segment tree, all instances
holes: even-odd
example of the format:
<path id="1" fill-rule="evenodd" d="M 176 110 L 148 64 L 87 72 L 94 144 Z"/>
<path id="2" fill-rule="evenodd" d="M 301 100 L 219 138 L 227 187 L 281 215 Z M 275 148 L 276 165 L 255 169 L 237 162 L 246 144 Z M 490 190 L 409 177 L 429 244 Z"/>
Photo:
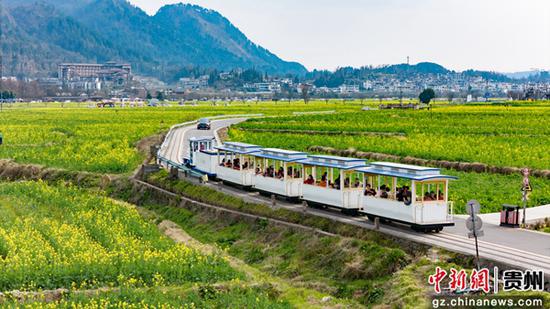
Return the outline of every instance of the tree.
<path id="1" fill-rule="evenodd" d="M 281 89 L 284 94 L 287 98 L 289 103 L 292 101 L 293 97 L 293 90 L 291 85 L 286 83 L 283 83 Z"/>
<path id="2" fill-rule="evenodd" d="M 165 98 L 163 93 L 162 91 L 158 91 L 157 94 L 156 99 L 158 99 L 160 101 L 164 101 Z"/>
<path id="3" fill-rule="evenodd" d="M 426 89 L 420 93 L 419 98 L 420 101 L 425 104 L 430 104 L 431 100 L 435 98 L 435 92 L 433 89 L 429 88 Z"/>
<path id="4" fill-rule="evenodd" d="M 147 100 L 151 100 L 152 98 L 152 96 L 150 92 L 148 91 L 147 90 L 146 99 Z"/>
<path id="5" fill-rule="evenodd" d="M 455 97 L 455 93 L 453 91 L 449 91 L 447 94 L 447 98 L 449 103 L 453 103 L 452 102 Z"/>
<path id="6" fill-rule="evenodd" d="M 305 83 L 301 85 L 301 91 L 302 99 L 303 99 L 305 104 L 307 104 L 309 101 L 309 95 L 310 85 Z"/>

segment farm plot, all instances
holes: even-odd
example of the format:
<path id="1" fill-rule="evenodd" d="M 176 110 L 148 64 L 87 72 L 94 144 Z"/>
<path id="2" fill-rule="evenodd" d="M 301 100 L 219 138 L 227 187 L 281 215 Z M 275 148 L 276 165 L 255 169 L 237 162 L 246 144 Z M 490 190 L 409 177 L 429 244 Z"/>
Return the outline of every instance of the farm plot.
<path id="1" fill-rule="evenodd" d="M 31 290 L 65 288 L 92 288 L 130 284 L 134 286 L 150 286 L 162 282 L 168 284 L 183 284 L 193 282 L 209 283 L 233 279 L 241 277 L 220 257 L 201 254 L 183 245 L 177 244 L 160 234 L 156 227 L 144 221 L 134 207 L 105 197 L 93 195 L 72 187 L 51 186 L 38 182 L 20 182 L 16 183 L 0 183 L 0 291 L 8 291 L 16 289 Z"/>
<path id="2" fill-rule="evenodd" d="M 230 114 L 262 113 L 268 115 L 280 114 L 287 115 L 297 111 L 351 110 L 360 108 L 356 105 L 346 105 L 339 103 L 311 103 L 307 105 L 296 102 L 290 103 L 251 103 L 247 104 L 233 103 L 228 106 L 214 106 L 206 104 L 190 107 L 122 109 L 52 108 L 37 108 L 4 110 L 0 115 L 0 132 L 4 137 L 4 143 L 0 147 L 0 158 L 14 160 L 19 163 L 30 163 L 76 171 L 85 171 L 101 173 L 127 173 L 136 168 L 143 159 L 143 155 L 136 150 L 136 143 L 146 137 L 165 131 L 172 125 L 208 116 Z"/>
<path id="3" fill-rule="evenodd" d="M 550 128 L 547 124 L 550 120 L 550 107 L 511 107 L 469 106 L 437 108 L 431 111 L 371 111 L 359 113 L 341 113 L 329 115 L 311 115 L 296 117 L 282 117 L 275 119 L 253 119 L 241 124 L 230 132 L 231 139 L 265 146 L 306 151 L 313 146 L 326 146 L 338 149 L 355 149 L 368 152 L 373 152 L 438 160 L 448 160 L 464 162 L 480 162 L 497 166 L 526 167 L 538 169 L 550 169 Z M 458 176 L 459 180 L 450 183 L 450 198 L 456 202 L 456 211 L 462 213 L 465 202 L 473 198 L 479 199 L 483 206 L 482 212 L 498 212 L 503 204 L 521 204 L 521 178 L 519 174 L 507 175 L 459 172 L 445 169 L 445 173 Z M 534 189 L 528 206 L 536 206 L 550 203 L 550 179 L 531 177 Z"/>
<path id="4" fill-rule="evenodd" d="M 479 162 L 497 166 L 528 167 L 539 169 L 550 169 L 550 107 L 509 107 L 471 106 L 437 108 L 430 111 L 371 111 L 359 113 L 341 113 L 329 115 L 310 115 L 272 119 L 255 119 L 239 125 L 246 133 L 233 132 L 234 139 L 245 139 L 250 143 L 264 144 L 269 141 L 279 146 L 283 144 L 288 148 L 306 149 L 312 146 L 328 146 L 340 149 L 354 148 L 363 151 L 418 157 L 426 159 L 459 161 L 464 162 Z M 328 132 L 348 132 L 350 135 L 334 134 L 324 134 Z M 371 134 L 352 134 L 356 132 Z"/>

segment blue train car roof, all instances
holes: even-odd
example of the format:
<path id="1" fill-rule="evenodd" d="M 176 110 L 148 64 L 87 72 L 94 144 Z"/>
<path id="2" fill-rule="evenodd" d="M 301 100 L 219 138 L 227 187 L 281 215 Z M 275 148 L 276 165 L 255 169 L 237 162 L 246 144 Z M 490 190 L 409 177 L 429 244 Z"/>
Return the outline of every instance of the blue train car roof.
<path id="1" fill-rule="evenodd" d="M 258 153 L 254 153 L 254 156 L 262 158 L 272 159 L 281 161 L 286 162 L 294 162 L 302 160 L 307 158 L 307 153 L 289 150 L 280 149 L 272 148 L 264 148 Z"/>
<path id="2" fill-rule="evenodd" d="M 441 174 L 440 169 L 438 168 L 427 167 L 386 162 L 375 162 L 369 164 L 369 166 L 359 169 L 358 171 L 365 173 L 386 176 L 422 181 L 436 179 L 445 179 L 456 180 L 458 177 Z"/>
<path id="3" fill-rule="evenodd" d="M 333 156 L 321 155 L 310 155 L 306 160 L 299 161 L 305 165 L 319 166 L 335 168 L 347 170 L 351 169 L 355 169 L 363 167 L 366 167 L 366 160 L 354 158 Z"/>
<path id="4" fill-rule="evenodd" d="M 213 147 L 216 149 L 234 153 L 243 154 L 250 154 L 258 152 L 261 150 L 261 147 L 256 145 L 249 144 L 236 142 L 227 142 L 223 144 L 224 145 Z"/>

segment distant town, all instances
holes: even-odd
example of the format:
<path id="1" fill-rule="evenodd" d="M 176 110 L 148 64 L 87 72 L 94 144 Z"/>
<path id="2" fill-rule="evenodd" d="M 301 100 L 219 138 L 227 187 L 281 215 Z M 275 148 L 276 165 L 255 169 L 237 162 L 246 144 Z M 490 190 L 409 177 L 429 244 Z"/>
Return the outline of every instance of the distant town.
<path id="1" fill-rule="evenodd" d="M 131 64 L 111 62 L 100 64 L 76 63 L 63 63 L 58 65 L 57 76 L 47 78 L 1 77 L 2 89 L 0 98 L 3 102 L 22 100 L 45 101 L 93 101 L 114 100 L 123 101 L 170 100 L 175 101 L 198 100 L 266 100 L 323 99 L 337 98 L 346 99 L 396 99 L 407 100 L 416 99 L 419 93 L 428 88 L 433 89 L 438 98 L 454 102 L 486 101 L 495 98 L 509 100 L 550 99 L 550 79 L 547 72 L 539 72 L 536 78 L 512 79 L 496 73 L 481 72 L 477 74 L 470 72 L 441 71 L 445 68 L 424 72 L 413 71 L 413 66 L 401 65 L 401 71 L 395 69 L 365 68 L 359 69 L 343 68 L 334 72 L 314 71 L 303 76 L 272 76 L 253 69 L 236 69 L 224 72 L 191 68 L 175 81 L 167 82 L 133 73 Z"/>

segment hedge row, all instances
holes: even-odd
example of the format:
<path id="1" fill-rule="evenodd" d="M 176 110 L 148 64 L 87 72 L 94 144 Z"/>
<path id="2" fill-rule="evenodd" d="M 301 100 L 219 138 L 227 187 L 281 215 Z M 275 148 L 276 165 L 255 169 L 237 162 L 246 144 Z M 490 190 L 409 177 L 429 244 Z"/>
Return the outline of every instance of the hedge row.
<path id="1" fill-rule="evenodd" d="M 368 160 L 400 162 L 400 163 L 424 166 L 430 166 L 466 172 L 489 173 L 508 175 L 521 173 L 522 169 L 515 167 L 502 167 L 489 165 L 487 164 L 474 162 L 474 163 L 452 161 L 440 160 L 430 160 L 412 157 L 408 156 L 404 157 L 394 155 L 379 153 L 358 151 L 354 149 L 350 149 L 344 150 L 321 146 L 311 146 L 308 150 L 312 152 L 324 153 L 337 156 L 363 158 Z M 550 170 L 531 170 L 530 172 L 532 176 L 550 179 Z"/>

